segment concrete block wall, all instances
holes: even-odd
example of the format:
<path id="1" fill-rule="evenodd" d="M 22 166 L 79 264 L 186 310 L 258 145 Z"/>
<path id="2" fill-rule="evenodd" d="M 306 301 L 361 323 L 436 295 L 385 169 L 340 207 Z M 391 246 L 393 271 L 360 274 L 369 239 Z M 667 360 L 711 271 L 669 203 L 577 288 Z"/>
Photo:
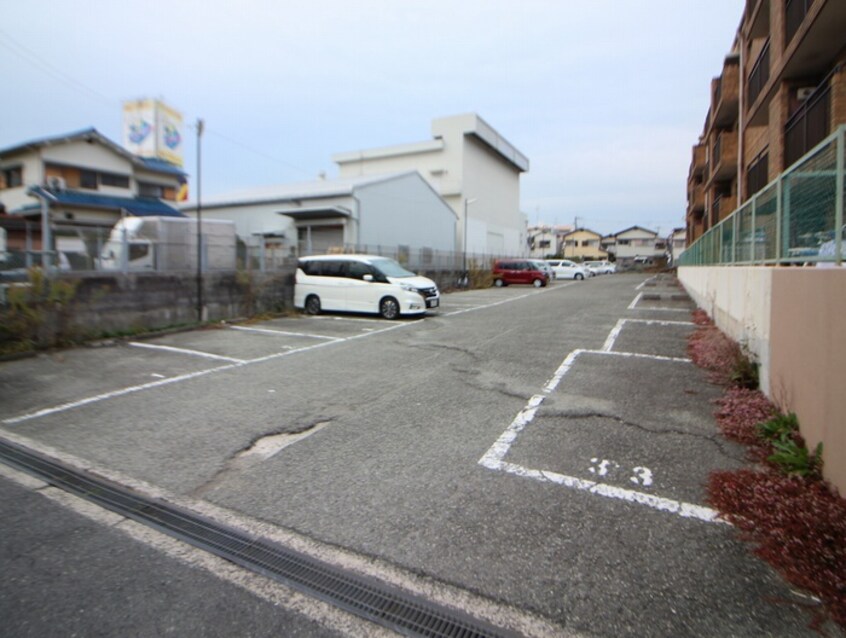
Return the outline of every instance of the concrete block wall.
<path id="1" fill-rule="evenodd" d="M 77 278 L 78 287 L 67 316 L 67 328 L 71 335 L 84 336 L 158 329 L 197 322 L 197 280 L 194 274 L 172 274 L 138 273 L 125 275 L 97 275 Z M 270 274 L 206 273 L 203 277 L 203 293 L 204 319 L 210 321 L 226 320 L 274 311 L 283 311 L 293 308 L 293 270 Z"/>
<path id="2" fill-rule="evenodd" d="M 713 318 L 717 326 L 736 341 L 747 346 L 759 361 L 762 390 L 784 410 L 795 412 L 799 418 L 802 433 L 810 449 L 823 442 L 824 475 L 842 494 L 846 494 L 846 391 L 846 321 L 846 268 L 727 267 L 680 267 L 678 278 L 696 303 Z"/>

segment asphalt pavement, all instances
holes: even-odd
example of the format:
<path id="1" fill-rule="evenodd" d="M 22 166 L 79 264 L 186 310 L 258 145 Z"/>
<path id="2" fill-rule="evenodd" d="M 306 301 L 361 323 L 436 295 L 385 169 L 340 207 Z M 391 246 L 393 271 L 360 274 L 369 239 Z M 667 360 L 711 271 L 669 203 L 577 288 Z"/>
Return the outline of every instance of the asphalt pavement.
<path id="1" fill-rule="evenodd" d="M 0 365 L 0 435 L 80 467 L 284 542 L 524 635 L 573 636 L 811 636 L 808 600 L 757 559 L 704 502 L 704 484 L 710 471 L 744 466 L 744 451 L 717 434 L 711 401 L 720 393 L 686 357 L 693 305 L 671 278 L 615 274 L 580 282 L 558 282 L 543 290 L 515 286 L 445 295 L 441 309 L 423 319 L 392 322 L 352 315 L 297 316 L 67 351 Z M 79 514 L 54 500 L 44 503 L 45 491 L 0 478 L 4 510 L 0 559 L 15 576 L 0 585 L 3 616 L 13 615 L 20 635 L 66 622 L 89 634 L 76 611 L 101 597 L 96 616 L 114 614 L 102 635 L 138 624 L 134 635 L 159 635 L 168 621 L 182 634 L 279 635 L 369 635 L 377 627 L 289 602 L 290 594 L 267 595 L 254 577 L 210 569 L 201 560 L 179 561 L 160 544 Z M 120 625 L 121 605 L 145 599 L 160 580 L 166 584 L 150 601 L 149 618 L 179 619 L 145 624 L 142 612 Z M 24 553 L 42 517 L 57 521 Z M 43 607 L 54 607 L 46 625 L 36 617 Z M 95 558 L 92 552 L 99 545 L 111 549 Z M 218 619 L 231 608 L 231 625 Z M 55 606 L 57 595 L 74 602 Z M 61 549 L 66 537 L 78 540 Z"/>

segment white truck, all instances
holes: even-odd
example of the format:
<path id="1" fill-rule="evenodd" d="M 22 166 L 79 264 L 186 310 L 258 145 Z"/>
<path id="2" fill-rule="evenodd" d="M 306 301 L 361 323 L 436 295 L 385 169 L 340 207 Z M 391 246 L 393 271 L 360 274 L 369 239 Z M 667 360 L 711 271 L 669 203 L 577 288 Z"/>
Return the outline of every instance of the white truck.
<path id="1" fill-rule="evenodd" d="M 197 271 L 197 220 L 193 218 L 152 216 L 148 217 L 124 217 L 113 227 L 108 240 L 102 249 L 99 261 L 100 269 L 105 270 L 149 271 L 163 272 L 174 271 Z M 234 222 L 226 220 L 203 219 L 201 223 L 202 243 L 202 270 L 207 271 L 235 270 L 236 266 L 236 236 Z"/>

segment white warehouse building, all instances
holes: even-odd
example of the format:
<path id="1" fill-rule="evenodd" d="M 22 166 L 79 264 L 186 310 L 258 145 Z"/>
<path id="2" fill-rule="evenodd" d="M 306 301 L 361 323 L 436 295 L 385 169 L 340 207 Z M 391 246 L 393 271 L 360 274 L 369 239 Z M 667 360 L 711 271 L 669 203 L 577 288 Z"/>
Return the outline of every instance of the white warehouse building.
<path id="1" fill-rule="evenodd" d="M 369 250 L 404 248 L 417 251 L 455 252 L 456 215 L 416 170 L 407 172 L 331 180 L 320 180 L 263 187 L 202 200 L 201 206 L 203 217 L 234 221 L 238 236 L 249 245 L 258 246 L 261 242 L 282 245 L 288 254 L 302 255 L 344 250 Z M 197 202 L 191 202 L 180 207 L 188 216 L 196 216 Z"/>
<path id="2" fill-rule="evenodd" d="M 435 119 L 432 123 L 432 139 L 427 141 L 335 154 L 332 159 L 339 166 L 341 178 L 350 178 L 396 171 L 417 170 L 449 205 L 457 216 L 456 237 L 457 250 L 468 254 L 521 256 L 527 253 L 526 217 L 520 210 L 520 174 L 529 170 L 529 160 L 477 114 L 472 113 Z"/>

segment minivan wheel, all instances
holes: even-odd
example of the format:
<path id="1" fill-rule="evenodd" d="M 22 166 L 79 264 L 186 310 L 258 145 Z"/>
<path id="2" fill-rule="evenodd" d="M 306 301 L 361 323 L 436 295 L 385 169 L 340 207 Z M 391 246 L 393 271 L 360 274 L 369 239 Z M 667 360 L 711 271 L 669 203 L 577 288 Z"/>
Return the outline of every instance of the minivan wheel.
<path id="1" fill-rule="evenodd" d="M 580 273 L 576 273 L 574 277 L 574 279 L 579 280 L 583 280 L 584 278 L 584 276 Z"/>
<path id="2" fill-rule="evenodd" d="M 397 318 L 400 313 L 400 308 L 398 302 L 392 297 L 385 297 L 380 301 L 379 310 L 380 315 L 385 319 L 391 320 Z"/>
<path id="3" fill-rule="evenodd" d="M 544 282 L 540 279 L 535 279 L 534 278 L 533 285 L 535 288 L 539 288 L 543 286 L 544 284 Z"/>
<path id="4" fill-rule="evenodd" d="M 495 279 L 494 282 L 494 286 L 499 287 L 503 287 L 504 285 L 504 281 L 501 279 Z"/>
<path id="5" fill-rule="evenodd" d="M 305 305 L 305 309 L 306 313 L 313 315 L 319 314 L 321 310 L 321 303 L 319 297 L 316 295 L 311 295 L 306 298 Z"/>

